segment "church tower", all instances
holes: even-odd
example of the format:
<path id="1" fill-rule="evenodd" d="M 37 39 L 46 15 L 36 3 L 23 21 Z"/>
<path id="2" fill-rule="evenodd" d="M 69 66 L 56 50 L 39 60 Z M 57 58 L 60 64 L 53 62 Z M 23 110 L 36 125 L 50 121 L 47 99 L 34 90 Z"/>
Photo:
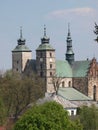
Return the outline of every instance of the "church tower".
<path id="1" fill-rule="evenodd" d="M 22 33 L 22 28 L 20 28 L 20 38 L 17 40 L 18 44 L 15 48 L 16 49 L 12 50 L 12 70 L 14 71 L 18 71 L 16 72 L 22 73 L 24 71 L 27 61 L 32 58 L 31 50 L 25 45 L 26 40 L 24 38 L 23 40 Z"/>
<path id="2" fill-rule="evenodd" d="M 45 80 L 46 92 L 52 92 L 53 90 L 53 84 L 51 83 L 51 79 L 52 77 L 55 73 L 56 66 L 55 65 L 55 49 L 53 49 L 53 47 L 49 44 L 49 40 L 51 40 L 47 37 L 46 32 L 46 28 L 44 25 L 44 35 L 42 39 L 41 37 L 41 43 L 37 49 L 36 50 L 36 64 L 37 74 L 43 78 Z"/>
<path id="3" fill-rule="evenodd" d="M 72 41 L 70 33 L 70 27 L 68 23 L 68 34 L 66 42 L 67 42 L 67 47 L 66 56 L 66 60 L 70 63 L 68 64 L 72 65 L 74 61 L 74 53 L 72 47 Z"/>

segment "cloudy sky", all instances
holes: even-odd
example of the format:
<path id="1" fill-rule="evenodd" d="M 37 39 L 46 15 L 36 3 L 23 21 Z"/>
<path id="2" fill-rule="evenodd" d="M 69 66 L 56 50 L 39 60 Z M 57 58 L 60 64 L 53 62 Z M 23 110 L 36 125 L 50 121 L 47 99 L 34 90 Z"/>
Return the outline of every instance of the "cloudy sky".
<path id="1" fill-rule="evenodd" d="M 40 44 L 40 40 L 43 36 L 43 32 L 44 24 L 46 25 L 47 31 L 47 36 L 50 37 L 50 43 L 56 50 L 56 59 L 60 59 L 64 60 L 65 59 L 66 47 L 66 40 L 68 28 L 68 23 L 70 23 L 71 36 L 73 41 L 73 48 L 75 55 L 75 60 L 84 60 L 88 58 L 91 59 L 95 56 L 98 60 L 98 45 L 94 40 L 96 36 L 95 36 L 93 32 L 94 28 L 94 22 L 98 23 L 98 0 L 0 0 L 0 62 L 0 70 L 4 70 L 11 69 L 12 65 L 12 55 L 11 51 L 14 49 L 17 44 L 17 39 L 19 38 L 20 34 L 20 26 L 22 26 L 23 30 L 23 36 L 26 40 L 26 43 L 28 47 L 32 50 L 32 58 L 35 59 L 35 51 L 39 44 Z"/>

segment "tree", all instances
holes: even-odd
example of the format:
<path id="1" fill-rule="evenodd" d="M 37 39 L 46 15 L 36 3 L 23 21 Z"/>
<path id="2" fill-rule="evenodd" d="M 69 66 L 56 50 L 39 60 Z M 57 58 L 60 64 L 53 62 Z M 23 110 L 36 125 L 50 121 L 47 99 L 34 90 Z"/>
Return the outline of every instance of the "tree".
<path id="1" fill-rule="evenodd" d="M 97 36 L 95 40 L 97 43 L 98 41 L 98 26 L 95 22 L 95 28 L 94 32 Z"/>
<path id="2" fill-rule="evenodd" d="M 83 106 L 80 110 L 80 122 L 81 122 L 83 126 L 83 130 L 98 130 L 98 125 L 97 127 L 98 119 L 98 113 L 96 108 L 93 104 L 91 107 L 85 106 Z"/>
<path id="3" fill-rule="evenodd" d="M 30 110 L 23 115 L 18 121 L 15 125 L 14 130 L 82 130 L 82 127 L 80 123 L 78 121 L 77 123 L 70 121 L 68 115 L 67 111 L 63 109 L 63 107 L 59 104 L 55 102 L 47 102 L 47 103 L 37 106 L 35 106 Z"/>
<path id="4" fill-rule="evenodd" d="M 6 111 L 4 105 L 2 101 L 2 99 L 0 99 L 0 126 L 1 126 L 5 124 L 6 116 Z"/>
<path id="5" fill-rule="evenodd" d="M 64 78 L 60 76 L 56 75 L 58 74 L 53 74 L 52 79 L 51 78 L 53 86 L 56 93 L 57 95 L 58 91 L 58 90 L 62 81 Z"/>
<path id="6" fill-rule="evenodd" d="M 31 77 L 26 77 L 28 76 L 21 75 L 18 73 L 13 73 L 9 72 L 4 76 L 6 77 L 0 78 L 0 96 L 3 100 L 4 104 L 7 109 L 7 116 L 13 116 L 15 119 L 16 120 L 21 113 L 23 113 L 30 103 L 33 103 L 38 99 L 44 95 L 44 85 L 41 79 L 40 79 L 35 75 L 33 73 Z"/>

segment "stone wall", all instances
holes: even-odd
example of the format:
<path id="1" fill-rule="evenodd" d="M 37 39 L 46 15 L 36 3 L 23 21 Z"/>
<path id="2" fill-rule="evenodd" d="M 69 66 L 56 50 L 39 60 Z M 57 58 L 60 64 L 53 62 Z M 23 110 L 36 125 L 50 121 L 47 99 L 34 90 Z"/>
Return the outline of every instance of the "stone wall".
<path id="1" fill-rule="evenodd" d="M 88 96 L 92 98 L 94 100 L 98 101 L 98 77 L 94 78 L 89 78 L 88 81 Z"/>
<path id="2" fill-rule="evenodd" d="M 30 52 L 22 52 L 22 71 L 24 71 L 26 64 L 28 60 L 32 59 L 32 53 Z"/>
<path id="3" fill-rule="evenodd" d="M 75 78 L 71 79 L 74 81 L 72 81 L 73 83 L 73 87 L 77 89 L 79 91 L 86 95 L 88 95 L 88 78 L 85 77 L 81 78 L 83 77 L 79 78 Z"/>
<path id="4" fill-rule="evenodd" d="M 24 72 L 25 65 L 26 67 L 27 60 L 32 59 L 32 55 L 31 52 L 13 52 L 12 55 L 12 67 L 13 71 L 17 71 L 21 73 L 23 70 Z"/>

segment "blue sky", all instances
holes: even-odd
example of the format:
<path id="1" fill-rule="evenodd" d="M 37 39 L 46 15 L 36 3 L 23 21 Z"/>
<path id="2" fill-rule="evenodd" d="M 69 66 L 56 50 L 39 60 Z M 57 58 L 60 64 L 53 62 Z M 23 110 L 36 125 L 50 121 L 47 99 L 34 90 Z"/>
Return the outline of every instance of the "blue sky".
<path id="1" fill-rule="evenodd" d="M 35 51 L 39 44 L 40 44 L 40 40 L 43 36 L 43 32 L 44 24 L 46 25 L 47 31 L 47 36 L 50 37 L 50 43 L 56 50 L 56 59 L 60 59 L 64 60 L 65 59 L 66 47 L 66 40 L 68 28 L 68 23 L 70 23 L 71 36 L 73 41 L 73 50 L 75 54 L 75 60 L 84 60 L 88 58 L 91 59 L 95 56 L 98 60 L 98 45 L 94 40 L 96 36 L 95 36 L 93 32 L 94 28 L 94 22 L 98 23 L 98 0 L 46 0 L 1 0 L 0 3 L 0 62 L 0 70 L 4 70 L 11 69 L 12 65 L 12 55 L 11 51 L 14 49 L 17 44 L 17 39 L 19 38 L 20 34 L 20 26 L 22 26 L 23 30 L 23 36 L 26 40 L 26 44 L 32 51 L 32 58 L 35 59 Z"/>

